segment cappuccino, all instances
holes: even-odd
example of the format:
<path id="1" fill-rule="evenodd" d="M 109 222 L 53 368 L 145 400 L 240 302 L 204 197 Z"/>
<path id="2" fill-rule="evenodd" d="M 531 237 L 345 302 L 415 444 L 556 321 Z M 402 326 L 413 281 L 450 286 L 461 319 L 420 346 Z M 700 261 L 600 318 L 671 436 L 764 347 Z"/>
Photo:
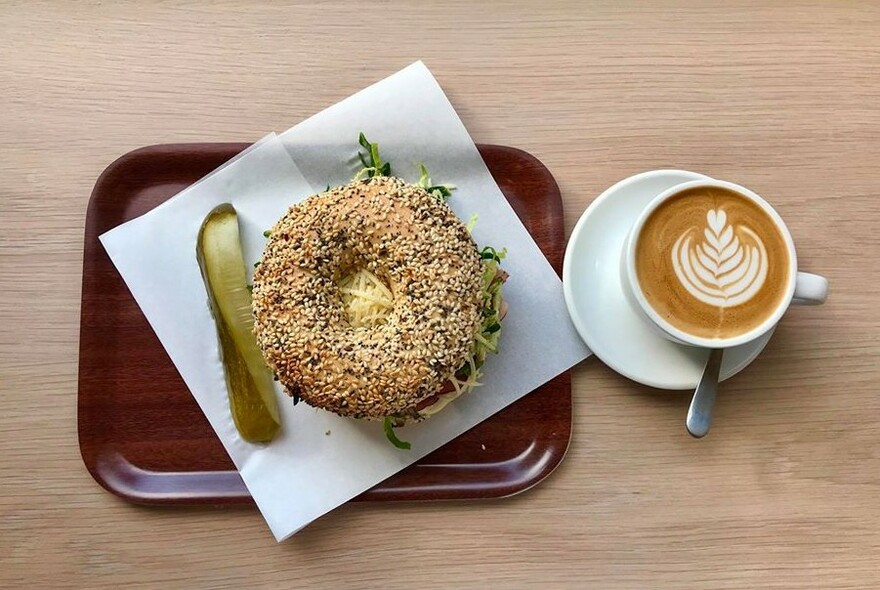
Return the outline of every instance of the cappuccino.
<path id="1" fill-rule="evenodd" d="M 747 197 L 731 190 L 714 187 L 697 187 L 682 191 L 663 201 L 646 219 L 637 237 L 634 262 L 639 287 L 648 303 L 659 316 L 681 331 L 700 338 L 725 339 L 742 335 L 758 327 L 774 314 L 785 298 L 791 263 L 787 242 L 777 223 L 763 208 Z"/>

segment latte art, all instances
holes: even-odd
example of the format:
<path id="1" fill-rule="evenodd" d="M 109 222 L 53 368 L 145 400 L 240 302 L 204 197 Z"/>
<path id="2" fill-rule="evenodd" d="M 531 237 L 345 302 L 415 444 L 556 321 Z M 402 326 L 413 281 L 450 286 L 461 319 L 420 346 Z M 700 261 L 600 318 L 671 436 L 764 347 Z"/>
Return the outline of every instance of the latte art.
<path id="1" fill-rule="evenodd" d="M 671 254 L 676 277 L 692 296 L 709 305 L 720 307 L 732 307 L 748 301 L 759 292 L 767 277 L 768 267 L 767 251 L 759 236 L 745 225 L 738 226 L 735 231 L 733 225 L 727 223 L 727 215 L 723 209 L 709 209 L 706 218 L 706 225 L 702 233 L 704 240 L 696 246 L 692 246 L 693 230 L 682 234 L 674 244 Z"/>
<path id="2" fill-rule="evenodd" d="M 724 339 L 743 334 L 761 325 L 781 304 L 785 295 L 792 263 L 785 237 L 777 223 L 759 204 L 735 191 L 717 187 L 693 187 L 670 196 L 654 209 L 642 225 L 635 245 L 634 262 L 638 287 L 649 305 L 663 321 L 687 334 L 702 338 Z"/>

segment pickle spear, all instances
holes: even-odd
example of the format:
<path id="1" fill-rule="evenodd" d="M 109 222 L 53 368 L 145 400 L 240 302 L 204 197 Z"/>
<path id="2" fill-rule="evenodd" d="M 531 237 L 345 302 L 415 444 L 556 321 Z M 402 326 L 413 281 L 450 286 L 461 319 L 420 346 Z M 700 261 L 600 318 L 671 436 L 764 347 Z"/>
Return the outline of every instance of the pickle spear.
<path id="1" fill-rule="evenodd" d="M 280 430 L 280 418 L 271 373 L 265 364 L 253 333 L 254 323 L 251 306 L 251 295 L 247 287 L 245 267 L 241 246 L 237 214 L 233 206 L 227 203 L 218 206 L 208 214 L 199 231 L 197 247 L 197 258 L 205 284 L 213 316 L 216 324 L 232 416 L 241 437 L 250 442 L 270 442 Z"/>

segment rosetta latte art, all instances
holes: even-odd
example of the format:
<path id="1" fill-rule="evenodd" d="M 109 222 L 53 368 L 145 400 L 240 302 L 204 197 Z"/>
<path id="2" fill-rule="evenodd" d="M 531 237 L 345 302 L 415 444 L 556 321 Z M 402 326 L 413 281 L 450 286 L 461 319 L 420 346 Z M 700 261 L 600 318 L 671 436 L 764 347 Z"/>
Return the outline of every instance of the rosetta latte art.
<path id="1" fill-rule="evenodd" d="M 710 209 L 707 214 L 707 225 L 703 230 L 703 241 L 698 244 L 692 238 L 697 228 L 690 229 L 677 239 L 672 249 L 672 260 L 677 278 L 690 294 L 704 303 L 723 308 L 739 305 L 751 299 L 763 286 L 768 274 L 768 258 L 764 244 L 755 232 L 742 224 L 735 228 L 727 222 L 727 215 L 723 209 Z"/>

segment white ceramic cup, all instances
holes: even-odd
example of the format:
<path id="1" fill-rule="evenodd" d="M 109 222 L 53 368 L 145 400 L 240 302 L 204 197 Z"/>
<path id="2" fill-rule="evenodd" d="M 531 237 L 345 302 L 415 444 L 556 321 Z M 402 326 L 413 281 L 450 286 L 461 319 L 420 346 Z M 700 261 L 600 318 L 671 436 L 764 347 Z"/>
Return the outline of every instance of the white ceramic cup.
<path id="1" fill-rule="evenodd" d="M 775 327 L 791 304 L 816 305 L 824 303 L 827 297 L 828 281 L 822 276 L 798 271 L 795 247 L 789 231 L 778 213 L 761 197 L 747 188 L 733 183 L 711 179 L 702 179 L 679 184 L 664 191 L 655 197 L 642 212 L 628 234 L 622 261 L 623 284 L 628 296 L 645 320 L 658 329 L 662 336 L 679 343 L 694 346 L 712 348 L 726 348 L 740 345 L 753 341 Z M 712 339 L 693 335 L 676 328 L 657 313 L 648 302 L 641 289 L 637 275 L 635 261 L 636 245 L 643 226 L 653 211 L 670 198 L 684 191 L 701 187 L 726 189 L 739 194 L 752 201 L 765 211 L 775 223 L 783 237 L 788 250 L 790 264 L 785 286 L 785 295 L 777 306 L 760 325 L 746 332 L 732 337 Z"/>

